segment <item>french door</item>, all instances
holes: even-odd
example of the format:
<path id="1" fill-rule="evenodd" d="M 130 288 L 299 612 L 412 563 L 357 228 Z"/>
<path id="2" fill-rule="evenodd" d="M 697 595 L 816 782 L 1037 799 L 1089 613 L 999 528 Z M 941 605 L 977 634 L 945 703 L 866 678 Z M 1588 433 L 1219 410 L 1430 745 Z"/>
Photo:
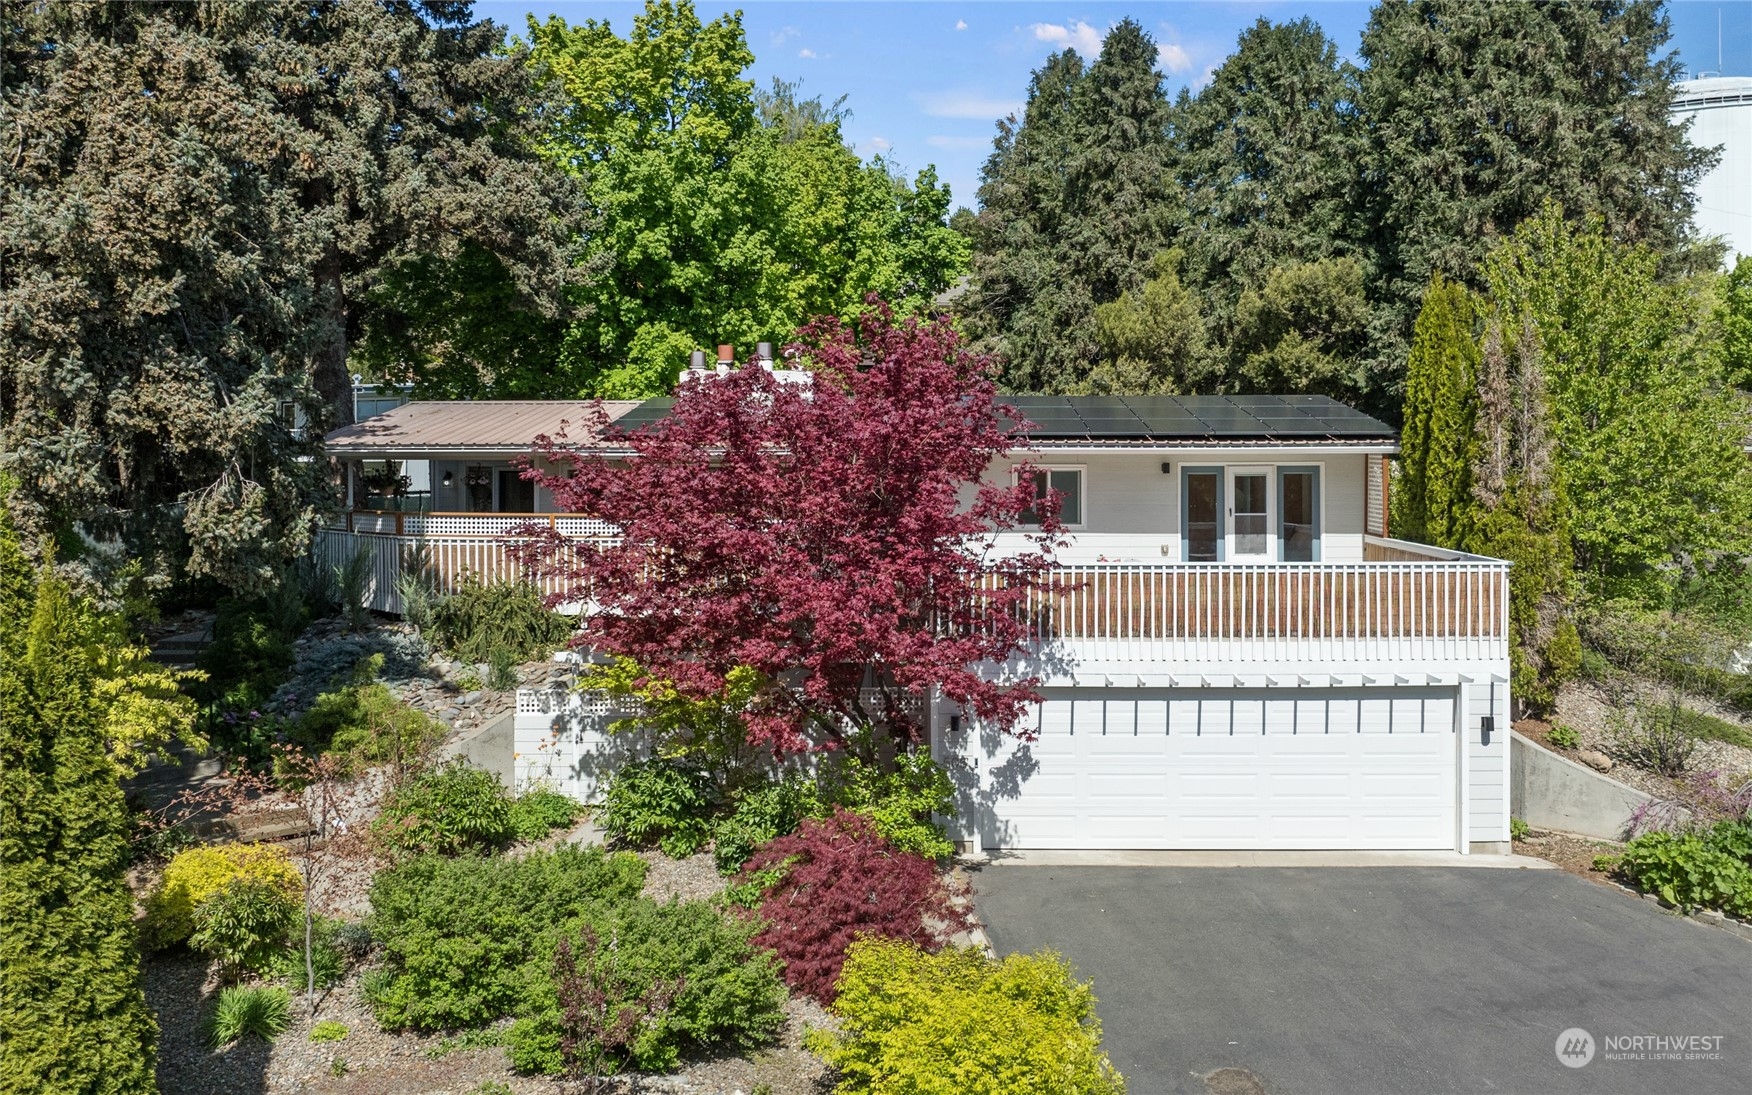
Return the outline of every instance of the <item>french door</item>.
<path id="1" fill-rule="evenodd" d="M 1273 512 L 1272 467 L 1236 467 L 1229 469 L 1229 499 L 1227 536 L 1230 561 L 1267 561 L 1274 558 L 1271 532 Z"/>

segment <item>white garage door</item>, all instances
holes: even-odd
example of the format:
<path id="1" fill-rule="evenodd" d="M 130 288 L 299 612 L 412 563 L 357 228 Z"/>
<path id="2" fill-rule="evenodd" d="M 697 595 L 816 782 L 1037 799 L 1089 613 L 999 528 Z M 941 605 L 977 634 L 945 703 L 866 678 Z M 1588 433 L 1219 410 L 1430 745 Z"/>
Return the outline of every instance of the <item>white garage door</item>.
<path id="1" fill-rule="evenodd" d="M 1036 713 L 1037 741 L 1019 745 L 1007 739 L 989 754 L 972 742 L 962 748 L 981 754 L 978 801 L 967 803 L 989 848 L 1433 849 L 1454 847 L 1456 806 L 1454 695 L 1453 689 L 1135 690 L 1131 689 L 1051 689 Z"/>

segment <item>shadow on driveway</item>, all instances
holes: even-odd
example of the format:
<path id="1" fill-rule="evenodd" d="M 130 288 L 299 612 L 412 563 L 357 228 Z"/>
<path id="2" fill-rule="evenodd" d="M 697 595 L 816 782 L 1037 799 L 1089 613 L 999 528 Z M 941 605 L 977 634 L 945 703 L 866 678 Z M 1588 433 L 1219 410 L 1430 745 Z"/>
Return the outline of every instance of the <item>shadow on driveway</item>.
<path id="1" fill-rule="evenodd" d="M 1752 942 L 1558 871 L 1486 871 L 1445 868 L 1161 868 L 994 866 L 976 872 L 977 907 L 999 954 L 1057 948 L 1095 985 L 1107 1048 L 1133 1095 L 1433 1095 L 1478 1091 L 1504 1095 L 1744 1095 L 1752 1090 Z M 1611 1059 L 1607 1038 L 1639 1035 L 1719 1036 L 1717 1059 L 1653 1059 Z M 1589 1064 L 1574 1069 L 1559 1063 L 1556 1044 L 1568 1027 L 1590 1031 L 1597 1049 Z"/>

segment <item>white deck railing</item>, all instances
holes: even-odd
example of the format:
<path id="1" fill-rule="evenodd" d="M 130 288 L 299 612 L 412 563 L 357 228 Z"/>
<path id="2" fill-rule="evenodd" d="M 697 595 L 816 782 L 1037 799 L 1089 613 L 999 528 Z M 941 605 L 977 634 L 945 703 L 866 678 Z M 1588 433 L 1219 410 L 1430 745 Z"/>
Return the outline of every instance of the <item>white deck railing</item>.
<path id="1" fill-rule="evenodd" d="M 1082 661 L 1147 663 L 1208 662 L 1491 660 L 1507 657 L 1508 563 L 1396 541 L 1368 538 L 1364 561 L 1341 563 L 1110 563 L 1062 565 L 1052 572 L 1052 588 L 1032 593 L 1021 608 L 1038 647 L 1060 646 Z M 371 562 L 367 604 L 378 611 L 400 612 L 395 580 L 407 568 L 421 566 L 442 591 L 452 591 L 468 576 L 487 582 L 527 577 L 507 552 L 509 531 L 535 520 L 575 537 L 602 540 L 609 527 L 593 519 L 560 515 L 477 515 L 353 514 L 350 527 L 319 531 L 315 547 L 321 564 L 339 567 L 363 550 Z M 557 579 L 537 579 L 536 588 L 549 595 L 563 591 Z"/>
<path id="2" fill-rule="evenodd" d="M 1506 656 L 1508 565 L 1494 560 L 1471 559 L 1434 562 L 1203 564 L 1102 564 L 1062 566 L 1052 571 L 1053 588 L 1032 594 L 1022 608 L 1037 644 L 1067 646 L 1082 661 L 1143 662 L 1399 661 L 1492 659 Z"/>

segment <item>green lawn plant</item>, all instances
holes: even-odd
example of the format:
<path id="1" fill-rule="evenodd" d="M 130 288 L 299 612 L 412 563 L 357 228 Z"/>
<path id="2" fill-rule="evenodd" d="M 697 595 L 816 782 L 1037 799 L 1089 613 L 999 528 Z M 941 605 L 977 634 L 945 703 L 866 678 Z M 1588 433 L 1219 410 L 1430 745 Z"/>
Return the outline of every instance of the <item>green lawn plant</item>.
<path id="1" fill-rule="evenodd" d="M 309 1036 L 310 1041 L 314 1043 L 322 1043 L 342 1041 L 351 1033 L 346 1025 L 337 1021 L 329 1020 L 323 1020 L 314 1024 L 310 1031 Z"/>
<path id="2" fill-rule="evenodd" d="M 934 956 L 904 942 L 871 938 L 852 945 L 842 974 L 834 1010 L 843 1020 L 838 1034 L 817 1029 L 806 1040 L 839 1074 L 838 1095 L 885 1095 L 896 1091 L 917 1095 L 1122 1095 L 1125 1083 L 1100 1048 L 1101 1031 L 1091 985 L 1078 981 L 1065 959 L 1051 952 L 991 959 L 975 948 L 949 948 Z"/>

